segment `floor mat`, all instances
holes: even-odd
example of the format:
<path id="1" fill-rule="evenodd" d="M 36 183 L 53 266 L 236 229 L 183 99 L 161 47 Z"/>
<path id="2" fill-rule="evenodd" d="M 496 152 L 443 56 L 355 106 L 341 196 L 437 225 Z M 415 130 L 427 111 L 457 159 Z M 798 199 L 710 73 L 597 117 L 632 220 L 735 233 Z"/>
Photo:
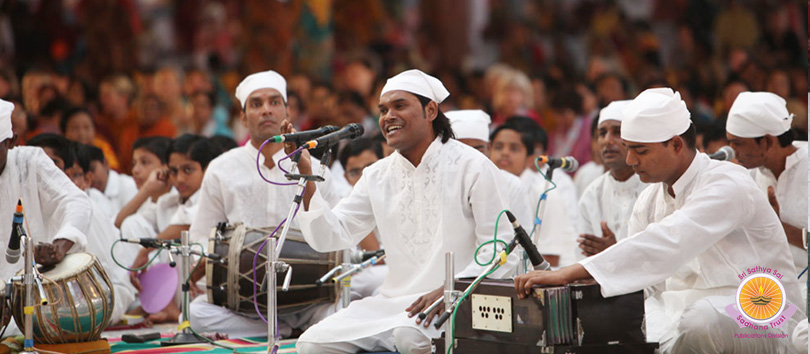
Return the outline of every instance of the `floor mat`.
<path id="1" fill-rule="evenodd" d="M 188 345 L 163 347 L 156 341 L 145 343 L 125 343 L 118 338 L 108 339 L 111 346 L 111 353 L 144 354 L 192 353 L 233 353 L 232 350 L 215 346 L 209 343 L 194 344 Z M 245 338 L 221 340 L 216 343 L 235 348 L 238 353 L 250 353 L 257 352 L 266 353 L 267 347 L 266 337 L 255 337 L 253 338 Z M 281 347 L 278 354 L 289 354 L 296 353 L 295 348 L 296 339 L 281 340 Z M 162 341 L 172 338 L 172 334 L 165 334 L 161 340 Z"/>

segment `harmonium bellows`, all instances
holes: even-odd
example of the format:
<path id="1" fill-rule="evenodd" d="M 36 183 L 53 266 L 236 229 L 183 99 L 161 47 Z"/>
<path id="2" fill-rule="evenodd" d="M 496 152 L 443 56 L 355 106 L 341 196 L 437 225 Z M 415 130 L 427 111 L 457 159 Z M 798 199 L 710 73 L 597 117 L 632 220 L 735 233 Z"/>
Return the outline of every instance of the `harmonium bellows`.
<path id="1" fill-rule="evenodd" d="M 613 353 L 654 353 L 658 343 L 647 343 L 644 334 L 644 298 L 641 292 L 606 298 L 602 297 L 599 284 L 578 284 L 550 287 L 533 287 L 531 297 L 520 299 L 516 297 L 513 280 L 491 280 L 487 279 L 460 305 L 455 320 L 455 353 L 564 353 L 568 354 Z M 436 353 L 446 353 L 444 338 L 433 339 Z M 464 290 L 470 283 L 472 279 L 458 279 L 455 284 L 455 289 Z"/>

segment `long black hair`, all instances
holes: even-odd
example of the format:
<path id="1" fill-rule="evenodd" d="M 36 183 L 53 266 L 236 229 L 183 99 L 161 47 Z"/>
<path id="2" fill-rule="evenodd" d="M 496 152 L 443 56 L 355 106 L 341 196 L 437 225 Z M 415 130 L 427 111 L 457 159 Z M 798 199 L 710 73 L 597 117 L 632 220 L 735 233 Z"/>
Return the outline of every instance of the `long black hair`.
<path id="1" fill-rule="evenodd" d="M 455 139 L 455 137 L 449 119 L 444 115 L 442 111 L 438 109 L 438 102 L 437 105 L 437 117 L 433 120 L 432 125 L 434 131 L 437 135 L 442 137 L 442 143 L 446 143 L 451 138 Z M 423 109 L 427 106 L 428 103 L 432 101 L 431 99 L 417 94 L 413 94 L 419 99 Z"/>

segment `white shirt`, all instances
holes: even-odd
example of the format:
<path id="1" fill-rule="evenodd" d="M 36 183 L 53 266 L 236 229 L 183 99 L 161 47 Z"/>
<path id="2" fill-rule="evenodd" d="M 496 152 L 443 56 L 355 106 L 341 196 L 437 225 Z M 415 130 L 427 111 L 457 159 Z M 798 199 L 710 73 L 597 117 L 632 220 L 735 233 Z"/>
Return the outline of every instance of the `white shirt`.
<path id="1" fill-rule="evenodd" d="M 18 200 L 22 199 L 26 224 L 23 224 L 27 234 L 32 237 L 35 245 L 39 242 L 52 242 L 57 239 L 65 239 L 75 243 L 70 252 L 83 250 L 87 243 L 86 235 L 90 224 L 91 212 L 90 201 L 86 194 L 75 186 L 65 173 L 58 169 L 41 148 L 21 146 L 8 151 L 6 165 L 0 176 L 0 210 L 0 234 L 0 244 L 6 247 L 12 228 L 12 218 Z M 0 278 L 7 279 L 15 274 L 23 266 L 22 255 L 16 264 L 8 264 L 4 257 L 0 257 Z"/>
<path id="2" fill-rule="evenodd" d="M 503 192 L 509 192 L 504 196 L 508 196 L 507 203 L 509 209 L 514 215 L 522 227 L 529 233 L 534 221 L 532 216 L 534 212 L 534 206 L 530 205 L 528 198 L 526 198 L 528 191 L 522 182 L 520 178 L 505 170 L 499 170 L 499 179 L 505 184 L 507 189 Z"/>
<path id="3" fill-rule="evenodd" d="M 808 227 L 808 142 L 798 141 L 793 144 L 799 149 L 785 159 L 785 169 L 777 179 L 769 169 L 762 167 L 754 169 L 754 179 L 767 197 L 767 187 L 774 187 L 775 195 L 780 207 L 780 219 L 785 223 L 801 229 Z M 807 250 L 790 244 L 790 249 L 796 269 L 799 273 L 808 265 L 807 258 Z M 806 280 L 806 274 L 801 278 Z"/>
<path id="4" fill-rule="evenodd" d="M 543 215 L 537 215 L 540 211 L 537 206 L 543 192 L 553 187 L 551 183 L 546 184 L 546 179 L 539 173 L 531 169 L 525 169 L 520 178 L 528 192 L 528 197 L 531 214 L 537 217 L 526 229 L 527 233 L 531 233 L 534 224 L 540 221 L 539 230 L 534 232 L 531 236 L 537 247 L 540 254 L 556 255 L 560 257 L 558 267 L 566 266 L 576 262 L 577 244 L 577 236 L 575 226 L 579 216 L 576 201 L 576 189 L 570 177 L 562 171 L 555 171 L 552 176 L 552 180 L 557 186 L 548 192 L 544 208 Z"/>
<path id="5" fill-rule="evenodd" d="M 119 231 L 115 226 L 101 205 L 97 204 L 91 200 L 91 208 L 92 214 L 89 228 L 87 236 L 88 241 L 85 251 L 95 256 L 107 274 L 114 288 L 115 304 L 110 322 L 114 324 L 119 321 L 135 298 L 136 290 L 129 280 L 128 272 L 123 268 L 117 265 L 111 256 L 114 242 L 118 239 Z M 130 245 L 119 242 L 116 246 L 116 260 L 120 263 L 126 266 L 131 265 L 122 262 L 118 257 L 120 251 L 119 247 L 125 247 Z"/>
<path id="6" fill-rule="evenodd" d="M 176 189 L 172 188 L 170 191 L 160 196 L 156 202 L 152 202 L 150 197 L 142 204 L 136 213 L 131 215 L 124 220 L 121 226 L 122 238 L 137 238 L 154 237 L 168 227 L 172 218 L 176 212 L 180 204 L 180 196 Z M 146 230 L 149 234 L 140 235 L 132 234 L 130 230 Z M 135 225 L 140 225 L 143 227 L 132 227 Z"/>
<path id="7" fill-rule="evenodd" d="M 114 218 L 127 203 L 134 198 L 138 190 L 134 180 L 132 177 L 124 174 L 120 174 L 110 168 L 108 175 L 107 183 L 103 192 L 103 193 L 112 203 L 113 208 L 110 213 Z"/>
<path id="8" fill-rule="evenodd" d="M 591 183 L 602 175 L 607 171 L 604 166 L 596 163 L 593 161 L 589 161 L 583 165 L 579 168 L 574 176 L 573 180 L 577 190 L 578 195 L 580 199 L 586 189 Z"/>
<path id="9" fill-rule="evenodd" d="M 92 187 L 88 189 L 87 188 L 86 192 L 91 202 L 98 211 L 103 214 L 108 216 L 112 222 L 115 218 L 119 210 L 115 210 L 115 208 L 112 201 L 105 196 L 102 192 Z M 114 212 L 116 214 L 110 214 Z"/>
<path id="10" fill-rule="evenodd" d="M 737 275 L 756 266 L 775 269 L 785 276 L 780 280 L 786 288 L 787 300 L 797 306 L 802 314 L 791 318 L 789 332 L 804 312 L 794 269 L 782 227 L 769 203 L 743 168 L 731 163 L 710 160 L 706 154 L 698 153 L 687 170 L 672 186 L 676 197 L 670 197 L 663 182 L 652 184 L 642 192 L 637 200 L 628 229 L 629 237 L 600 253 L 579 262 L 601 286 L 602 295 L 606 297 L 635 292 L 655 285 L 658 292 L 651 294 L 662 305 L 665 315 L 657 318 L 660 323 L 651 324 L 648 316 L 648 328 L 674 328 L 684 309 L 701 298 L 712 295 L 734 296 L 741 280 Z"/>
<path id="11" fill-rule="evenodd" d="M 184 202 L 178 205 L 178 207 L 175 213 L 171 218 L 169 224 L 172 225 L 191 225 L 194 218 L 199 207 L 198 199 L 200 195 L 199 190 L 194 193 Z"/>
<path id="12" fill-rule="evenodd" d="M 199 205 L 195 218 L 191 224 L 190 233 L 191 242 L 201 243 L 207 247 L 211 228 L 222 222 L 233 224 L 239 222 L 254 228 L 277 226 L 287 215 L 297 190 L 297 186 L 276 186 L 263 181 L 257 172 L 256 161 L 258 150 L 249 142 L 244 146 L 232 149 L 215 158 L 208 166 L 200 190 Z M 260 156 L 260 167 L 264 177 L 274 182 L 291 183 L 279 168 L 279 160 L 286 156 L 283 149 L 272 155 L 275 165 L 271 170 L 264 165 L 264 155 Z M 339 199 L 331 187 L 331 173 L 327 170 L 324 176 L 327 181 L 318 183 L 318 188 L 334 206 Z M 312 168 L 314 173 L 320 172 L 320 164 L 317 159 L 312 159 Z M 291 167 L 291 161 L 285 160 L 282 165 L 288 172 Z M 292 221 L 291 227 L 297 228 L 298 217 Z"/>
<path id="13" fill-rule="evenodd" d="M 444 144 L 438 139 L 431 143 L 418 166 L 414 166 L 397 151 L 367 168 L 349 196 L 331 210 L 317 189 L 308 210 L 299 214 L 302 232 L 307 242 L 317 251 L 332 251 L 351 247 L 360 242 L 376 225 L 385 245 L 389 271 L 378 295 L 352 302 L 350 306 L 332 316 L 341 326 L 328 331 L 305 332 L 300 339 L 315 342 L 342 341 L 368 337 L 399 326 L 417 327 L 413 318 L 408 318 L 404 309 L 420 296 L 441 286 L 444 280 L 446 252 L 454 251 L 456 276 L 476 276 L 484 269 L 472 261 L 476 246 L 493 239 L 497 215 L 506 207 L 496 166 L 480 152 L 453 139 Z M 513 237 L 508 219 L 504 216 L 499 225 L 498 238 L 508 243 Z M 510 255 L 508 263 L 492 275 L 511 274 L 518 257 Z M 492 246 L 481 247 L 478 259 L 484 263 L 492 257 Z M 418 326 L 420 331 L 430 338 L 440 334 L 435 328 Z"/>
<path id="14" fill-rule="evenodd" d="M 625 181 L 618 181 L 607 171 L 599 177 L 585 189 L 579 201 L 579 209 L 580 215 L 577 230 L 577 234 L 588 234 L 602 237 L 601 221 L 606 221 L 608 227 L 614 234 L 617 241 L 627 238 L 628 222 L 631 217 L 636 200 L 640 194 L 648 185 L 640 180 L 639 176 L 634 174 Z"/>

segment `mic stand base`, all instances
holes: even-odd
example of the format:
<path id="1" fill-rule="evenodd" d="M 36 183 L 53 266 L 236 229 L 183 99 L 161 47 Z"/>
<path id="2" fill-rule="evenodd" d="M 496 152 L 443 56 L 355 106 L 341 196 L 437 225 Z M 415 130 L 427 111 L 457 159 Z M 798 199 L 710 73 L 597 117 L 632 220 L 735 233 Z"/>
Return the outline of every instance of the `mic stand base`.
<path id="1" fill-rule="evenodd" d="M 180 332 L 182 333 L 177 333 L 174 337 L 166 341 L 160 342 L 161 346 L 169 346 L 190 344 L 203 343 L 207 342 L 206 339 L 193 333 Z"/>

